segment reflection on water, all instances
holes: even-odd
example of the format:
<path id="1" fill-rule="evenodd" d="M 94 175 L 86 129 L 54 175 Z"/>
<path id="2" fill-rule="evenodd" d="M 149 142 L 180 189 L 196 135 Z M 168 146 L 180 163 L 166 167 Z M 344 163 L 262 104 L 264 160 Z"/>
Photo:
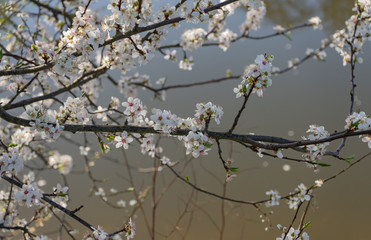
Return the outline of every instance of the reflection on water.
<path id="1" fill-rule="evenodd" d="M 106 232 L 113 232 L 121 227 L 132 214 L 137 225 L 137 239 L 148 239 L 151 226 L 156 225 L 156 239 L 274 239 L 281 234 L 275 227 L 278 223 L 288 227 L 295 213 L 283 201 L 279 207 L 268 209 L 262 208 L 264 212 L 275 211 L 268 219 L 260 218 L 261 213 L 251 206 L 223 201 L 196 191 L 180 181 L 166 167 L 156 174 L 151 170 L 159 165 L 151 159 L 138 153 L 141 147 L 134 143 L 125 154 L 113 149 L 108 155 L 113 161 L 100 156 L 96 157 L 91 170 L 97 185 L 103 187 L 108 194 L 112 187 L 125 193 L 109 198 L 109 203 L 114 204 L 121 199 L 127 201 L 124 209 L 114 209 L 93 196 L 87 197 L 93 184 L 86 174 L 78 174 L 86 168 L 84 160 L 77 151 L 71 149 L 71 143 L 67 143 L 59 147 L 60 151 L 74 155 L 75 173 L 67 180 L 71 184 L 70 209 L 76 208 L 83 202 L 84 208 L 77 213 L 93 225 L 101 224 Z M 342 130 L 349 105 L 349 69 L 341 66 L 341 57 L 332 49 L 327 49 L 328 59 L 324 62 L 309 61 L 294 71 L 273 78 L 273 86 L 266 91 L 262 99 L 253 94 L 236 132 L 272 135 L 293 139 L 299 139 L 304 136 L 309 124 L 325 125 L 329 131 Z M 318 179 L 328 177 L 346 167 L 347 163 L 328 158 L 323 159 L 332 167 L 324 168 L 317 175 L 303 164 L 265 157 L 261 159 L 254 153 L 243 148 L 239 145 L 221 141 L 224 156 L 234 159 L 234 166 L 241 168 L 239 174 L 231 183 L 225 184 L 225 173 L 215 146 L 208 156 L 195 160 L 185 155 L 185 148 L 176 140 L 162 137 L 163 153 L 176 163 L 175 169 L 201 188 L 217 194 L 247 201 L 266 199 L 265 192 L 275 188 L 283 195 L 293 191 L 298 184 L 304 183 L 308 186 Z M 257 54 L 267 53 L 275 55 L 275 65 L 284 68 L 290 58 L 304 56 L 307 47 L 319 47 L 321 39 L 327 35 L 307 28 L 294 35 L 291 42 L 282 37 L 260 41 L 247 41 L 235 43 L 222 59 L 223 52 L 217 48 L 205 48 L 193 53 L 196 63 L 193 72 L 187 72 L 177 69 L 177 65 L 160 60 L 138 69 L 141 73 L 149 74 L 153 82 L 162 77 L 167 77 L 170 85 L 179 83 L 194 82 L 224 76 L 229 67 L 234 74 L 240 74 L 245 66 L 253 62 Z M 313 223 L 307 230 L 312 239 L 367 239 L 370 209 L 368 205 L 371 161 L 366 161 L 317 191 L 306 218 Z M 236 99 L 232 89 L 240 82 L 236 80 L 197 88 L 172 90 L 167 93 L 167 102 L 152 101 L 152 94 L 142 91 L 139 96 L 147 106 L 170 110 L 182 117 L 193 116 L 195 103 L 211 101 L 224 107 L 225 115 L 220 126 L 210 125 L 212 130 L 226 131 L 230 127 L 234 117 L 242 103 L 241 99 Z M 265 23 L 262 32 L 272 31 L 272 24 L 300 24 L 315 15 L 321 14 L 326 30 L 330 32 L 340 28 L 351 13 L 352 0 L 332 1 L 287 1 L 267 0 L 267 18 L 271 23 Z M 362 87 L 355 93 L 362 102 L 361 109 L 371 113 L 369 71 L 370 56 L 363 54 L 364 65 L 357 66 L 357 84 Z M 368 148 L 356 138 L 348 141 L 344 156 L 355 154 L 358 159 Z M 134 197 L 133 191 L 125 191 L 132 186 L 132 180 L 137 194 L 143 201 L 143 208 L 131 207 L 130 202 Z M 90 136 L 92 148 L 98 149 L 98 144 L 94 136 Z M 106 85 L 110 95 L 118 95 L 118 90 Z M 50 172 L 50 186 L 60 181 Z M 86 230 L 68 218 L 69 223 L 79 228 L 82 235 Z M 74 141 L 84 142 L 83 136 L 71 135 Z M 300 154 L 288 151 L 289 156 L 300 158 Z M 284 47 L 288 42 L 293 46 L 288 51 Z M 274 228 L 267 232 L 263 230 L 271 224 Z M 103 96 L 102 101 L 106 103 L 109 96 Z M 336 150 L 337 141 L 331 150 Z M 156 204 L 156 213 L 152 210 Z M 241 24 L 236 21 L 230 24 Z"/>
<path id="2" fill-rule="evenodd" d="M 268 0 L 266 1 L 268 14 L 267 14 L 266 18 L 270 20 L 276 24 L 280 24 L 284 26 L 290 24 L 302 23 L 304 19 L 308 19 L 314 16 L 320 16 L 324 24 L 325 30 L 330 31 L 334 31 L 343 28 L 345 20 L 351 15 L 354 2 L 350 0 L 335 0 L 331 1 L 327 0 L 299 0 L 301 1 L 293 0 Z"/>

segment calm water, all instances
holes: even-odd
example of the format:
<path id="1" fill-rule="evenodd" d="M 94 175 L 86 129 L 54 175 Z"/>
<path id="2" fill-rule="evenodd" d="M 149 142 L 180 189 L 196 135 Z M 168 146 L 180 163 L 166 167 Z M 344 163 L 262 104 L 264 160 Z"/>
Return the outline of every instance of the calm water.
<path id="1" fill-rule="evenodd" d="M 269 208 L 261 207 L 264 212 L 275 211 L 270 218 L 273 229 L 267 232 L 263 231 L 269 224 L 261 222 L 258 212 L 251 206 L 225 202 L 195 191 L 180 181 L 172 183 L 174 176 L 167 168 L 157 174 L 156 184 L 153 184 L 153 173 L 146 171 L 154 166 L 153 160 L 138 153 L 139 145 L 134 143 L 126 153 L 138 192 L 150 189 L 143 205 L 148 224 L 152 225 L 152 188 L 156 190 L 156 199 L 167 189 L 157 207 L 156 218 L 156 239 L 219 239 L 222 231 L 225 239 L 274 239 L 280 235 L 275 225 L 289 226 L 294 213 L 283 200 L 279 207 Z M 324 125 L 328 131 L 343 130 L 344 120 L 349 111 L 350 67 L 343 67 L 341 58 L 333 49 L 327 48 L 328 57 L 324 63 L 310 60 L 297 69 L 281 75 L 272 77 L 273 85 L 265 91 L 262 99 L 253 94 L 235 132 L 277 136 L 299 140 L 304 135 L 310 124 Z M 246 65 L 252 63 L 257 55 L 266 53 L 275 55 L 274 65 L 283 68 L 287 66 L 287 60 L 304 56 L 306 48 L 319 48 L 321 40 L 342 26 L 351 13 L 352 1 L 267 1 L 267 17 L 260 31 L 250 33 L 254 37 L 274 32 L 271 28 L 276 24 L 301 24 L 314 15 L 320 15 L 324 21 L 324 31 L 314 31 L 310 28 L 293 32 L 291 36 L 292 41 L 282 37 L 260 41 L 247 40 L 236 43 L 225 53 L 217 47 L 204 48 L 190 54 L 197 60 L 192 72 L 177 69 L 177 65 L 161 59 L 139 68 L 140 73 L 149 75 L 153 83 L 160 77 L 167 77 L 169 84 L 190 83 L 225 76 L 226 69 L 231 69 L 233 74 L 240 74 Z M 174 139 L 161 138 L 165 156 L 178 163 L 176 170 L 185 169 L 181 176 L 189 176 L 190 181 L 207 190 L 219 194 L 226 192 L 229 197 L 248 201 L 266 199 L 265 192 L 275 188 L 283 195 L 288 193 L 301 183 L 309 186 L 317 179 L 330 177 L 348 165 L 328 157 L 324 158 L 324 162 L 331 164 L 330 168 L 323 168 L 317 175 L 303 164 L 265 157 L 261 159 L 254 153 L 225 141 L 221 141 L 224 157 L 230 156 L 235 160 L 234 165 L 242 170 L 233 181 L 224 186 L 225 174 L 215 146 L 208 156 L 196 160 L 185 155 L 185 150 L 181 143 Z M 368 171 L 371 167 L 371 159 L 366 159 L 346 173 L 316 191 L 306 219 L 313 224 L 306 230 L 312 239 L 369 239 L 368 225 L 371 212 L 369 205 L 371 179 Z M 226 131 L 231 125 L 233 119 L 242 103 L 242 99 L 236 99 L 233 89 L 241 80 L 233 80 L 227 82 L 195 88 L 169 90 L 166 102 L 152 101 L 152 93 L 139 91 L 139 96 L 149 109 L 153 107 L 170 110 L 181 117 L 193 116 L 196 103 L 210 101 L 223 107 L 225 114 L 221 125 L 210 125 L 213 130 Z M 92 184 L 87 175 L 78 173 L 84 169 L 84 159 L 78 155 L 78 149 L 71 149 L 71 144 L 67 143 L 61 147 L 59 143 L 53 146 L 74 156 L 75 172 L 67 180 L 70 186 L 70 209 L 77 207 L 83 203 L 84 208 L 78 213 L 93 225 L 102 225 L 105 231 L 112 232 L 123 226 L 133 209 L 128 203 L 134 197 L 132 193 L 126 193 L 117 197 L 108 198 L 113 205 L 121 198 L 127 202 L 125 209 L 113 209 L 94 196 L 88 197 Z M 98 184 L 108 193 L 111 187 L 121 191 L 131 187 L 125 158 L 121 152 L 114 150 L 108 154 L 109 159 L 99 158 L 91 170 L 95 177 L 107 182 Z M 371 114 L 370 94 L 370 48 L 367 44 L 363 55 L 364 63 L 356 67 L 357 96 L 360 101 L 356 108 Z M 356 159 L 368 152 L 367 145 L 353 137 L 347 144 L 342 156 L 356 155 Z M 137 227 L 137 239 L 149 239 L 143 213 L 137 209 L 134 217 Z M 245 13 L 240 9 L 229 22 L 230 28 L 236 32 Z M 51 171 L 46 174 L 50 187 L 62 181 Z M 172 43 L 182 30 L 169 34 L 168 43 Z M 110 95 L 118 95 L 117 90 L 111 86 L 106 86 Z M 69 136 L 74 140 L 82 141 L 83 137 L 77 134 Z M 93 148 L 98 149 L 98 142 L 89 136 Z M 70 224 L 77 226 L 83 234 L 85 229 L 68 219 Z M 283 171 L 284 164 L 290 164 L 290 171 Z M 339 142 L 331 144 L 331 150 L 337 149 Z M 299 157 L 297 153 L 286 151 L 290 156 Z M 109 96 L 102 96 L 102 104 L 107 101 L 103 99 Z M 292 130 L 293 136 L 287 134 Z M 176 222 L 179 226 L 174 230 Z"/>

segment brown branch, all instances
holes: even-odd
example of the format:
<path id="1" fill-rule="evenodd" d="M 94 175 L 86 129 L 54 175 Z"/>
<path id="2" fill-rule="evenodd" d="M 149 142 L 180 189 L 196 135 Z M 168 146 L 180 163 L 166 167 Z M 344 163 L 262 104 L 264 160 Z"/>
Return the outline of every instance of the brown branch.
<path id="1" fill-rule="evenodd" d="M 231 140 L 237 142 L 241 142 L 250 144 L 256 147 L 273 150 L 292 148 L 314 144 L 329 142 L 346 137 L 350 137 L 355 136 L 371 134 L 371 128 L 370 130 L 356 131 L 345 131 L 331 134 L 330 136 L 322 139 L 314 140 L 304 140 L 294 141 L 272 136 L 235 134 L 224 132 L 220 132 L 208 131 L 208 136 L 213 139 Z M 80 125 L 64 124 L 64 131 L 75 133 L 78 132 L 121 132 L 125 131 L 133 133 L 137 133 L 146 134 L 144 133 L 163 134 L 159 131 L 155 131 L 152 127 L 145 127 L 126 125 Z M 15 124 L 30 127 L 30 120 L 25 119 L 13 116 L 8 113 L 0 105 L 0 117 L 6 121 Z M 188 129 L 176 129 L 170 134 L 173 136 L 187 135 L 190 130 Z M 268 144 L 262 143 L 263 142 L 268 142 Z"/>
<path id="2" fill-rule="evenodd" d="M 78 87 L 96 78 L 96 75 L 102 73 L 108 69 L 107 67 L 103 65 L 89 72 L 84 74 L 78 78 L 72 83 L 69 85 L 63 88 L 57 90 L 48 94 L 20 101 L 13 104 L 6 104 L 3 108 L 6 110 L 24 106 L 36 102 L 44 100 L 53 98 L 58 95 L 65 92 L 69 91 L 74 88 Z M 92 77 L 84 79 L 86 77 L 91 75 L 93 75 Z"/>
<path id="3" fill-rule="evenodd" d="M 44 194 L 43 193 L 43 197 L 40 198 L 52 206 L 60 210 L 80 223 L 91 230 L 95 231 L 94 227 L 76 215 L 75 214 L 74 212 L 69 210 L 65 208 L 53 201 Z M 5 175 L 4 174 L 1 178 L 12 184 L 16 185 L 17 187 L 22 188 L 22 183 L 15 180 Z"/>

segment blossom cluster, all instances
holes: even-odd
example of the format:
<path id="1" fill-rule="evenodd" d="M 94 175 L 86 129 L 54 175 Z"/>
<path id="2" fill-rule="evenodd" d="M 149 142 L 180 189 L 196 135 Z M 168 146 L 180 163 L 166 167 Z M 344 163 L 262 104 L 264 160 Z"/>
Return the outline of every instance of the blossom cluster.
<path id="1" fill-rule="evenodd" d="M 155 130 L 159 131 L 169 136 L 177 129 L 185 129 L 190 130 L 187 136 L 178 136 L 179 140 L 183 141 L 187 150 L 187 154 L 191 153 L 195 157 L 202 155 L 206 155 L 212 145 L 212 141 L 202 132 L 202 128 L 206 126 L 213 117 L 217 124 L 220 124 L 220 122 L 223 112 L 222 108 L 211 103 L 197 103 L 194 118 L 181 118 L 167 110 L 155 109 L 152 110 L 153 114 L 148 118 L 145 117 L 147 112 L 140 99 L 130 97 L 122 103 L 122 106 L 126 108 L 124 114 L 127 118 L 128 123 L 136 126 L 151 127 Z M 153 134 L 133 134 L 133 136 L 137 137 L 141 143 L 141 150 L 142 154 L 147 154 L 152 157 L 154 157 L 158 151 L 154 143 L 154 139 Z M 129 143 L 133 141 L 133 137 L 125 131 L 119 135 L 112 137 L 114 143 L 117 148 L 122 147 L 127 150 Z"/>
<path id="2" fill-rule="evenodd" d="M 68 193 L 69 187 L 65 186 L 66 187 L 63 187 L 58 183 L 56 187 L 53 187 L 53 191 L 54 197 L 51 199 L 55 202 L 64 207 L 67 207 L 67 201 L 69 200 Z"/>
<path id="3" fill-rule="evenodd" d="M 242 25 L 240 27 L 241 32 L 245 35 L 248 35 L 248 33 L 250 29 L 255 30 L 259 29 L 261 25 L 261 23 L 266 13 L 266 7 L 264 2 L 260 1 L 249 1 L 249 3 L 248 3 L 250 7 L 246 14 L 246 18 Z M 257 2 L 253 5 L 252 2 Z"/>
<path id="4" fill-rule="evenodd" d="M 22 186 L 22 190 L 18 191 L 15 194 L 15 198 L 21 203 L 19 204 L 27 203 L 25 204 L 29 207 L 35 206 L 33 205 L 38 205 L 40 204 L 40 200 L 43 196 L 40 189 L 37 187 L 35 183 L 27 183 L 29 184 L 25 184 Z"/>
<path id="5" fill-rule="evenodd" d="M 306 232 L 302 232 L 302 230 L 298 229 L 294 229 L 292 226 L 288 231 L 287 227 L 283 227 L 283 226 L 279 224 L 277 225 L 278 229 L 282 231 L 281 237 L 277 237 L 276 240 L 309 240 L 309 236 Z"/>
<path id="6" fill-rule="evenodd" d="M 218 38 L 219 43 L 219 47 L 224 51 L 227 51 L 232 41 L 237 38 L 237 34 L 228 29 L 224 30 L 226 31 L 221 32 L 221 33 Z"/>
<path id="7" fill-rule="evenodd" d="M 321 30 L 323 27 L 321 24 L 322 21 L 321 20 L 318 16 L 317 16 L 310 18 L 308 21 L 308 22 L 313 28 L 314 29 L 316 30 L 317 29 Z"/>
<path id="8" fill-rule="evenodd" d="M 63 32 L 60 41 L 58 45 L 58 49 L 63 49 L 63 51 L 59 51 L 55 56 L 55 63 L 53 70 L 56 74 L 64 76 L 67 73 L 74 73 L 75 69 L 79 69 L 74 53 L 77 52 L 81 53 L 81 57 L 84 59 L 81 62 L 89 60 L 89 56 L 94 50 L 98 49 L 99 45 L 103 44 L 105 37 L 104 33 L 96 26 L 96 17 L 93 11 L 84 7 L 80 6 L 72 23 L 72 27 Z"/>
<path id="9" fill-rule="evenodd" d="M 364 130 L 368 130 L 371 129 L 371 118 L 362 111 L 358 113 L 356 112 L 354 112 L 346 118 L 345 123 L 346 121 L 346 124 L 344 128 L 347 130 L 354 131 L 360 130 L 360 131 Z"/>
<path id="10" fill-rule="evenodd" d="M 268 87 L 272 85 L 272 80 L 270 79 L 272 68 L 273 55 L 258 55 L 255 60 L 255 64 L 252 64 L 247 67 L 246 68 L 242 76 L 242 82 L 238 86 L 238 87 L 233 90 L 236 94 L 236 98 L 241 97 L 242 95 L 246 96 L 249 88 L 253 87 L 252 92 L 257 94 L 259 97 L 263 96 L 263 90 Z"/>
<path id="11" fill-rule="evenodd" d="M 364 44 L 367 40 L 371 40 L 370 36 L 371 34 L 371 0 L 363 0 L 361 1 L 356 1 L 353 10 L 356 13 L 349 18 L 345 23 L 346 24 L 346 28 L 337 31 L 332 37 L 332 42 L 330 46 L 335 48 L 335 49 L 342 57 L 344 66 L 350 62 L 352 53 L 356 56 L 361 52 Z M 353 59 L 355 62 L 356 58 Z M 357 61 L 361 62 L 360 59 Z"/>
<path id="12" fill-rule="evenodd" d="M 90 119 L 90 115 L 86 109 L 83 102 L 80 98 L 76 98 L 68 97 L 66 101 L 63 106 L 61 106 L 55 115 L 56 120 L 61 123 L 81 124 L 85 124 L 88 123 Z"/>
<path id="13" fill-rule="evenodd" d="M 348 116 L 345 120 L 346 124 L 344 128 L 348 130 L 355 131 L 360 130 L 358 131 L 366 130 L 370 130 L 371 128 L 371 118 L 363 112 L 354 112 L 354 113 Z M 369 134 L 365 136 L 361 134 L 360 138 L 362 138 L 362 141 L 368 143 L 368 147 L 371 148 L 371 134 Z"/>
<path id="14" fill-rule="evenodd" d="M 53 59 L 54 59 L 56 53 L 53 44 L 41 41 L 36 40 L 35 43 L 31 47 L 32 52 L 35 52 L 38 58 L 43 62 L 47 62 Z"/>
<path id="15" fill-rule="evenodd" d="M 314 59 L 324 61 L 327 55 L 325 51 L 321 51 L 317 49 L 318 50 L 314 50 L 310 48 L 309 47 L 306 51 L 306 55 L 311 56 L 315 57 L 314 58 Z"/>
<path id="16" fill-rule="evenodd" d="M 124 112 L 124 114 L 127 118 L 127 121 L 130 122 L 140 122 L 145 116 L 147 112 L 147 110 L 145 110 L 145 108 L 139 98 L 135 98 L 129 97 L 126 102 L 122 102 L 122 106 L 126 108 Z"/>
<path id="17" fill-rule="evenodd" d="M 0 224 L 4 225 L 5 226 L 12 226 L 13 222 L 17 219 L 18 213 L 17 204 L 16 204 L 12 201 L 9 202 L 9 192 L 5 192 L 2 190 L 0 190 Z M 5 218 L 5 213 L 8 216 L 6 217 Z"/>
<path id="18" fill-rule="evenodd" d="M 184 59 L 180 61 L 178 65 L 180 69 L 191 71 L 194 65 L 194 61 L 192 56 L 188 56 L 190 57 L 184 58 Z"/>
<path id="19" fill-rule="evenodd" d="M 196 28 L 188 30 L 187 30 L 182 34 L 181 39 L 180 46 L 182 46 L 184 50 L 188 50 L 191 51 L 195 50 L 200 47 L 204 43 L 206 34 L 206 32 L 204 29 L 200 28 Z"/>
<path id="20" fill-rule="evenodd" d="M 298 206 L 301 202 L 308 201 L 311 199 L 310 192 L 311 192 L 304 184 L 300 184 L 295 190 L 295 194 L 289 197 L 289 202 L 288 200 L 289 208 L 292 209 L 297 209 Z"/>
<path id="21" fill-rule="evenodd" d="M 176 128 L 178 124 L 178 119 L 179 119 L 176 115 L 171 113 L 171 112 L 166 110 L 154 109 L 153 112 L 154 113 L 150 118 L 153 122 L 153 128 L 160 131 L 164 133 L 169 133 L 173 132 Z"/>
<path id="22" fill-rule="evenodd" d="M 56 140 L 60 135 L 64 127 L 60 126 L 59 122 L 56 122 L 55 114 L 47 114 L 47 113 L 42 107 L 42 106 L 36 104 L 32 106 L 27 104 L 26 108 L 26 114 L 30 117 L 31 117 L 30 125 L 35 132 L 39 132 L 43 133 L 42 137 L 48 139 L 52 140 Z"/>
<path id="23" fill-rule="evenodd" d="M 114 141 L 116 143 L 115 147 L 117 148 L 122 147 L 125 149 L 128 149 L 128 144 L 133 141 L 133 138 L 130 136 L 127 135 L 129 134 L 125 131 L 124 130 L 120 136 L 115 136 Z"/>
<path id="24" fill-rule="evenodd" d="M 0 158 L 0 174 L 1 176 L 5 174 L 10 173 L 15 175 L 23 169 L 24 165 L 24 160 L 22 156 L 19 152 L 19 148 L 17 147 L 9 147 L 6 152 L 4 152 Z"/>
<path id="25" fill-rule="evenodd" d="M 327 142 L 323 142 L 325 143 L 311 144 L 306 146 L 307 154 L 306 152 L 303 156 L 306 160 L 310 161 L 309 166 L 313 167 L 315 171 L 318 171 L 317 161 L 321 160 L 326 151 L 326 147 L 331 143 Z M 307 137 L 303 137 L 304 140 L 308 140 L 313 141 L 322 139 L 326 138 L 330 136 L 328 132 L 325 130 L 323 126 L 310 125 L 308 131 L 307 129 L 307 133 L 311 133 Z"/>
<path id="26" fill-rule="evenodd" d="M 269 207 L 273 206 L 277 206 L 279 205 L 279 201 L 281 198 L 281 197 L 278 192 L 277 190 L 269 190 L 271 191 L 267 191 L 266 194 L 267 195 L 271 198 L 270 199 L 267 203 L 266 201 L 266 206 Z"/>
<path id="27" fill-rule="evenodd" d="M 141 153 L 143 154 L 147 154 L 153 158 L 155 157 L 156 150 L 156 146 L 155 146 L 153 134 L 145 134 L 141 139 L 140 137 L 141 147 Z"/>
<path id="28" fill-rule="evenodd" d="M 207 155 L 207 152 L 210 150 L 213 143 L 212 140 L 201 132 L 196 132 L 190 131 L 187 136 L 183 137 L 182 139 L 186 148 L 186 153 L 187 155 L 191 153 L 194 158 L 198 158 L 201 155 Z"/>
<path id="29" fill-rule="evenodd" d="M 54 167 L 52 168 L 58 169 L 60 173 L 66 175 L 71 171 L 73 164 L 73 160 L 71 156 L 66 154 L 61 155 L 58 151 L 53 151 L 52 155 L 50 156 L 49 157 L 48 162 L 49 166 Z"/>
<path id="30" fill-rule="evenodd" d="M 194 115 L 198 122 L 202 123 L 203 122 L 209 122 L 211 118 L 215 118 L 214 119 L 217 124 L 220 124 L 220 120 L 224 113 L 222 108 L 213 104 L 210 102 L 209 102 L 205 104 L 204 103 L 200 103 L 196 104 L 196 111 L 195 115 Z"/>
<path id="31" fill-rule="evenodd" d="M 84 240 L 108 240 L 109 238 L 109 237 L 108 233 L 104 232 L 102 228 L 99 226 L 93 231 L 92 235 L 91 233 L 86 234 L 83 239 Z"/>
<path id="32" fill-rule="evenodd" d="M 103 27 L 105 31 L 109 31 L 116 28 L 116 26 L 120 26 L 121 29 L 124 33 L 130 30 L 138 23 L 138 19 L 140 19 L 141 23 L 146 24 L 151 20 L 152 10 L 152 6 L 151 1 L 147 0 L 142 1 L 140 7 L 137 2 L 133 1 L 129 1 L 127 0 L 123 1 L 111 0 L 107 7 L 107 9 L 112 12 L 107 16 L 103 20 L 104 24 Z"/>

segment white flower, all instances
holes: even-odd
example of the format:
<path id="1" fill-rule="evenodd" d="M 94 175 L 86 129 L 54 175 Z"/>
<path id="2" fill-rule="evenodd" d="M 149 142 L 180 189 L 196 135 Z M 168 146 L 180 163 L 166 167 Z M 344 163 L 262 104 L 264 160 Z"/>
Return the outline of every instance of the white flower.
<path id="1" fill-rule="evenodd" d="M 137 200 L 133 199 L 129 201 L 129 205 L 132 207 L 133 207 L 137 204 Z"/>
<path id="2" fill-rule="evenodd" d="M 133 138 L 130 136 L 127 135 L 129 134 L 125 131 L 123 131 L 121 135 L 122 136 L 116 136 L 114 139 L 114 140 L 116 143 L 115 147 L 117 148 L 122 147 L 125 149 L 128 149 L 128 144 L 133 141 Z"/>
<path id="3" fill-rule="evenodd" d="M 126 233 L 125 235 L 127 238 L 127 240 L 133 239 L 135 235 L 136 231 L 135 225 L 131 218 L 130 217 L 129 223 L 125 225 L 124 229 Z"/>
<path id="4" fill-rule="evenodd" d="M 180 61 L 179 64 L 179 68 L 184 70 L 188 70 L 191 71 L 193 67 L 194 63 L 193 58 L 191 55 L 189 58 L 186 58 Z"/>
<path id="5" fill-rule="evenodd" d="M 124 208 L 126 206 L 126 202 L 124 200 L 120 200 L 117 202 L 117 206 L 122 207 L 120 208 Z"/>
<path id="6" fill-rule="evenodd" d="M 43 196 L 41 192 L 38 188 L 35 183 L 29 184 L 24 184 L 21 191 L 17 191 L 15 194 L 16 199 L 22 204 L 25 203 L 28 207 L 32 207 L 34 205 L 39 205 L 40 201 L 40 200 Z"/>
<path id="7" fill-rule="evenodd" d="M 80 154 L 83 156 L 87 156 L 89 151 L 90 151 L 90 147 L 86 146 L 81 146 L 79 147 L 80 151 Z"/>
<path id="8" fill-rule="evenodd" d="M 54 151 L 53 156 L 52 154 L 49 158 L 49 165 L 56 169 L 58 169 L 60 173 L 65 175 L 69 173 L 71 171 L 73 163 L 72 157 L 69 155 L 60 155 L 58 151 Z"/>
<path id="9" fill-rule="evenodd" d="M 57 187 L 53 187 L 53 193 L 58 197 L 59 197 L 65 201 L 68 201 L 68 197 L 67 193 L 69 189 L 68 186 L 62 187 L 58 182 Z"/>
<path id="10" fill-rule="evenodd" d="M 313 167 L 315 171 L 318 171 L 317 164 L 318 160 L 321 160 L 326 151 L 326 147 L 331 143 L 327 142 L 323 143 L 306 145 L 307 153 L 302 156 L 307 160 L 312 162 L 308 164 L 309 167 Z M 323 126 L 310 125 L 309 128 L 306 133 L 310 133 L 307 138 L 303 137 L 304 140 L 309 140 L 313 141 L 326 138 L 330 136 L 330 134 L 325 130 Z"/>
<path id="11" fill-rule="evenodd" d="M 235 39 L 236 39 L 237 35 L 237 34 L 232 32 L 231 30 L 227 29 L 226 30 L 222 32 L 219 36 L 218 41 L 219 39 L 219 46 L 223 51 L 227 51 L 227 50 L 229 47 L 231 42 Z"/>
<path id="12" fill-rule="evenodd" d="M 18 147 L 8 147 L 8 152 L 4 152 L 2 156 L 0 158 L 0 174 L 2 175 L 8 172 L 9 172 L 16 175 L 17 174 L 23 169 L 24 165 L 24 160 L 19 151 Z"/>
<path id="13" fill-rule="evenodd" d="M 224 113 L 222 107 L 218 106 L 215 105 L 210 102 L 209 102 L 205 104 L 204 103 L 200 103 L 196 104 L 196 112 L 194 116 L 198 121 L 199 122 L 206 122 L 213 118 L 217 124 L 220 124 L 220 120 Z"/>
<path id="14" fill-rule="evenodd" d="M 142 118 L 144 118 L 147 112 L 144 107 L 140 99 L 138 98 L 129 97 L 127 100 L 127 102 L 122 102 L 122 106 L 126 108 L 124 112 L 125 116 L 126 115 L 129 122 L 138 122 L 142 120 Z"/>
<path id="15" fill-rule="evenodd" d="M 366 130 L 371 129 L 371 118 L 362 111 L 363 112 L 356 113 L 358 112 L 354 112 L 346 118 L 345 123 L 346 121 L 346 126 L 343 128 L 354 131 L 357 130 Z"/>
<path id="16" fill-rule="evenodd" d="M 171 163 L 169 158 L 165 156 L 163 156 L 160 160 L 162 164 L 167 165 Z"/>
<path id="17" fill-rule="evenodd" d="M 271 191 L 267 191 L 266 194 L 267 195 L 270 197 L 270 201 L 266 202 L 266 206 L 269 207 L 273 206 L 277 206 L 279 205 L 279 201 L 281 198 L 281 197 L 278 192 L 279 191 L 273 190 L 269 190 Z"/>
<path id="18" fill-rule="evenodd" d="M 167 49 L 165 51 L 164 59 L 174 61 L 176 61 L 176 52 L 178 51 L 174 50 L 171 51 Z"/>
<path id="19" fill-rule="evenodd" d="M 323 26 L 319 23 L 321 23 L 321 19 L 317 16 L 310 18 L 308 21 L 309 24 L 313 26 L 313 29 L 317 29 L 321 30 Z"/>
<path id="20" fill-rule="evenodd" d="M 323 185 L 324 181 L 321 179 L 317 179 L 319 180 L 315 180 L 315 186 L 317 187 L 321 187 Z"/>
<path id="21" fill-rule="evenodd" d="M 178 124 L 178 117 L 174 114 L 173 114 L 169 111 L 165 110 L 163 111 L 159 109 L 153 109 L 154 114 L 150 116 L 150 118 L 153 122 L 153 127 L 155 130 L 159 130 L 165 133 L 169 134 L 174 131 Z"/>
<path id="22" fill-rule="evenodd" d="M 186 153 L 187 155 L 191 153 L 194 158 L 196 158 L 200 156 L 201 155 L 207 155 L 208 150 L 211 150 L 212 140 L 205 135 L 201 132 L 196 132 L 190 131 L 187 136 L 182 138 L 184 142 L 184 144 L 186 148 Z"/>

